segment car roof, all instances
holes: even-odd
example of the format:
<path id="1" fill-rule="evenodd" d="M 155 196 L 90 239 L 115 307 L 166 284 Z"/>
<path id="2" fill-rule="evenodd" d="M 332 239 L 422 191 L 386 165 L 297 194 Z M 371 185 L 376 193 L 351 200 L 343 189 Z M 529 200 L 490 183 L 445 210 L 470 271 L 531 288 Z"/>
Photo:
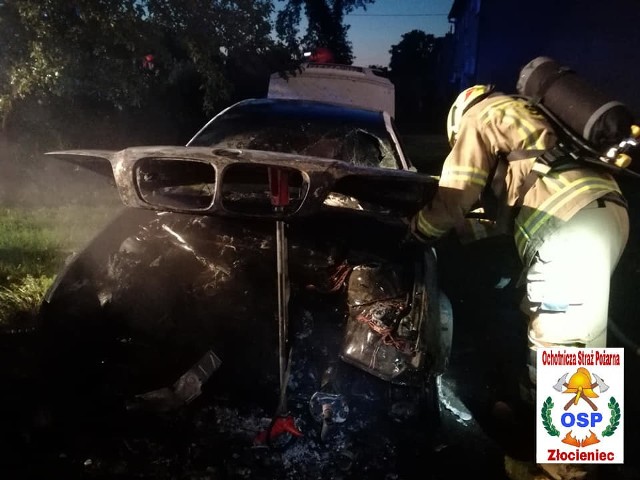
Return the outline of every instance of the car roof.
<path id="1" fill-rule="evenodd" d="M 255 99 L 245 99 L 237 103 L 222 111 L 239 110 L 250 112 L 253 110 L 258 111 L 268 109 L 274 113 L 290 116 L 294 116 L 303 114 L 318 117 L 339 117 L 356 121 L 365 122 L 379 122 L 384 121 L 382 112 L 373 110 L 321 101 L 290 99 L 257 98 Z"/>

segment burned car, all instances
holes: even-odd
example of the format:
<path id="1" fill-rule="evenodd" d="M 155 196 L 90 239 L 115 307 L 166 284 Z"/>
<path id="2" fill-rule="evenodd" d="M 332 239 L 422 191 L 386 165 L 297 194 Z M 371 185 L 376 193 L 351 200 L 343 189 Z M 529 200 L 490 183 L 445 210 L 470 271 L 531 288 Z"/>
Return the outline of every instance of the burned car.
<path id="1" fill-rule="evenodd" d="M 70 260 L 47 294 L 39 311 L 48 386 L 60 415 L 85 417 L 108 411 L 121 418 L 154 415 L 167 419 L 188 412 L 200 439 L 217 460 L 208 459 L 208 466 L 224 472 L 219 478 L 243 477 L 266 478 L 307 475 L 340 473 L 402 470 L 403 458 L 417 458 L 438 418 L 437 381 L 447 366 L 453 326 L 450 303 L 439 287 L 434 250 L 402 244 L 407 218 L 432 197 L 438 183 L 434 177 L 416 172 L 403 154 L 391 117 L 382 112 L 315 101 L 265 98 L 241 101 L 212 118 L 185 146 L 134 147 L 119 151 L 85 150 L 50 152 L 51 156 L 102 173 L 114 182 L 125 208 L 88 246 Z"/>

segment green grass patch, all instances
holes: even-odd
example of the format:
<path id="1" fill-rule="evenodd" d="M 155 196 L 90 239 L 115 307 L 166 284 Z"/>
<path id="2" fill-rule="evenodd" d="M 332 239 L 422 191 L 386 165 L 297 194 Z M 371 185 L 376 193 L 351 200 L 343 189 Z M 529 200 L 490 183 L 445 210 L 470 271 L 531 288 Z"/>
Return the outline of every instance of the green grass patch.
<path id="1" fill-rule="evenodd" d="M 47 290 L 53 282 L 53 277 L 44 276 L 36 277 L 27 275 L 18 282 L 6 287 L 0 287 L 0 326 L 4 329 L 9 330 L 28 329 L 33 327 L 33 321 L 36 317 L 42 299 Z"/>
<path id="2" fill-rule="evenodd" d="M 24 327 L 25 318 L 33 318 L 41 299 L 70 254 L 79 250 L 101 230 L 118 210 L 111 205 L 97 206 L 65 205 L 55 207 L 23 208 L 0 208 L 0 327 L 7 328 Z"/>
<path id="3" fill-rule="evenodd" d="M 68 255 L 81 247 L 103 227 L 116 211 L 111 207 L 97 206 L 91 207 L 74 205 L 57 207 L 29 209 L 20 207 L 0 209 L 0 286 L 19 281 L 28 275 L 39 277 L 43 275 L 53 275 L 62 264 Z"/>

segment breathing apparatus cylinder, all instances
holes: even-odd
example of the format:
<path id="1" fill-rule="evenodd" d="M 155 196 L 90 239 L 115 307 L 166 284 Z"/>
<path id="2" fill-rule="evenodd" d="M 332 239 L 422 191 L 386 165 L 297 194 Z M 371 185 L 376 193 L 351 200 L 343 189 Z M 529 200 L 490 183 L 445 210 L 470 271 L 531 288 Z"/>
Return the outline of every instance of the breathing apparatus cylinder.
<path id="1" fill-rule="evenodd" d="M 522 68 L 517 85 L 517 90 L 519 94 L 532 98 L 543 105 L 576 134 L 597 150 L 603 150 L 617 144 L 630 136 L 634 118 L 630 110 L 622 103 L 611 99 L 584 81 L 572 70 L 547 57 L 537 57 Z"/>

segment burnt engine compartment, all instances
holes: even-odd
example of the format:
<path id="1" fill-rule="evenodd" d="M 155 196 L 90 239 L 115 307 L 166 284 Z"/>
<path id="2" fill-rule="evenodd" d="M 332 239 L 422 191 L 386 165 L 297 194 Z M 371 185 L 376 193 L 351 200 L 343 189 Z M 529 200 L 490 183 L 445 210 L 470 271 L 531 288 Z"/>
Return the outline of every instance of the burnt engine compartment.
<path id="1" fill-rule="evenodd" d="M 392 269 L 396 276 L 394 293 L 412 291 L 417 253 L 397 248 L 403 230 L 369 220 L 335 215 L 295 221 L 288 225 L 289 252 L 291 365 L 287 393 L 288 407 L 303 438 L 284 433 L 269 446 L 254 441 L 267 428 L 279 401 L 275 231 L 274 223 L 127 210 L 62 271 L 41 311 L 43 387 L 50 393 L 52 411 L 66 422 L 88 417 L 122 427 L 131 435 L 136 422 L 170 425 L 186 417 L 189 431 L 201 440 L 193 444 L 224 452 L 212 465 L 230 479 L 250 470 L 252 478 L 261 478 L 259 473 L 281 469 L 288 474 L 336 471 L 343 475 L 370 470 L 379 462 L 382 470 L 407 468 L 437 421 L 435 382 L 429 357 L 422 366 L 420 379 L 409 385 L 396 385 L 341 360 L 349 314 L 349 273 L 359 266 Z M 172 384 L 207 351 L 212 351 L 222 362 L 202 387 L 202 395 L 177 413 L 140 401 L 140 395 Z M 323 422 L 316 399 L 328 397 L 336 413 L 329 429 Z M 386 287 L 372 285 L 373 297 Z M 412 431 L 406 429 L 407 422 L 414 422 Z"/>

